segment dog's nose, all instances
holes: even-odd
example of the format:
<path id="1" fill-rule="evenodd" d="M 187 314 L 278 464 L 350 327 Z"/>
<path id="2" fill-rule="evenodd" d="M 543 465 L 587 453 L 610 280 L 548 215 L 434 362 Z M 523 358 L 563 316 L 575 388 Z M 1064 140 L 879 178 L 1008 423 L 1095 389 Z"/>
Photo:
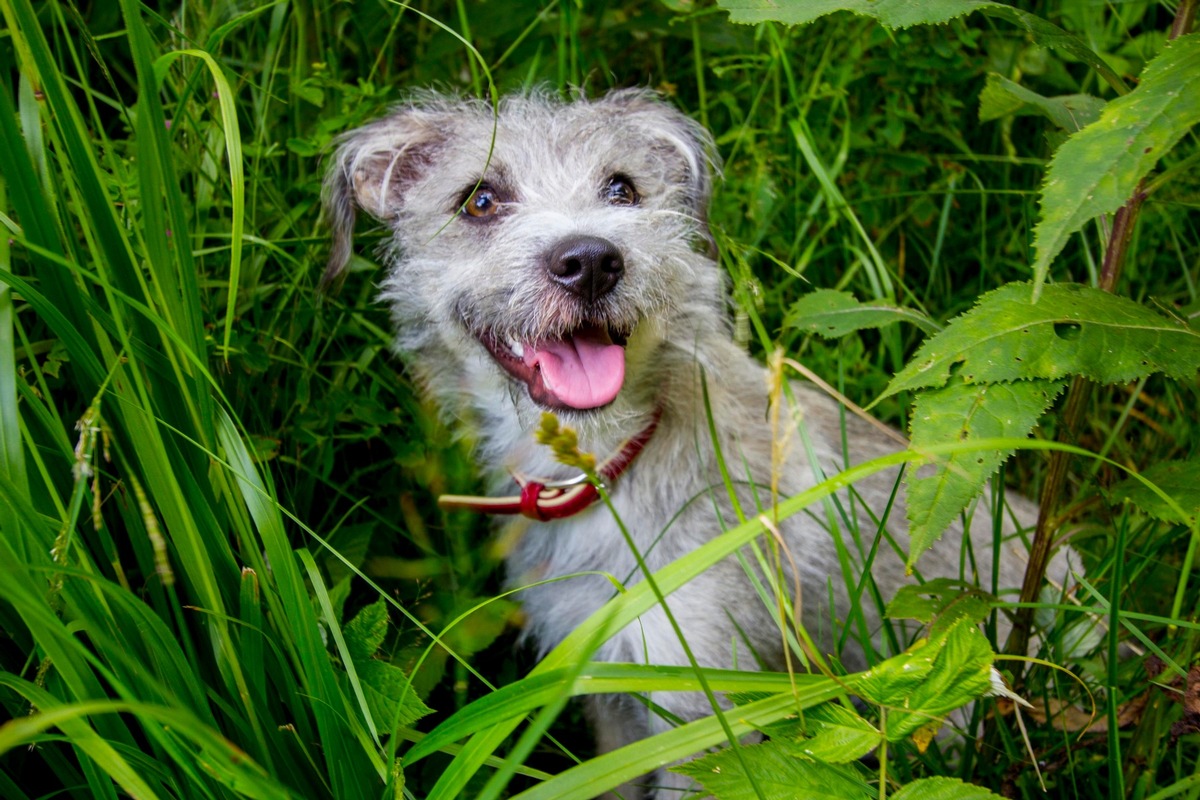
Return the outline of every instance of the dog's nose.
<path id="1" fill-rule="evenodd" d="M 546 270 L 557 284 L 586 302 L 594 302 L 612 290 L 624 273 L 624 259 L 618 247 L 604 238 L 592 236 L 575 236 L 561 240 L 551 248 L 547 255 Z"/>

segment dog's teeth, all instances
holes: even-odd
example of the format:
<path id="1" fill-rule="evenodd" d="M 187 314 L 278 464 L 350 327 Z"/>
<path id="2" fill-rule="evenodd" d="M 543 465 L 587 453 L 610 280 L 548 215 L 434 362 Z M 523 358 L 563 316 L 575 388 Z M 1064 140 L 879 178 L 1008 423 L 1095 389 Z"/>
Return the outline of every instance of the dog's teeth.
<path id="1" fill-rule="evenodd" d="M 518 358 L 523 358 L 524 354 L 524 348 L 522 344 L 510 335 L 506 340 L 506 344 L 514 355 Z"/>

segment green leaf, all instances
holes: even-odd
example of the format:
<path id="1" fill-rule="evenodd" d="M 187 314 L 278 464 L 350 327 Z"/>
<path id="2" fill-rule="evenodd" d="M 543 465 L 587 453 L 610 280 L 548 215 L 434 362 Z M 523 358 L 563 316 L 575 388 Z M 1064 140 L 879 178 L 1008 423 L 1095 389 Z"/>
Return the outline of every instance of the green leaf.
<path id="1" fill-rule="evenodd" d="M 927 333 L 934 333 L 941 329 L 922 312 L 877 302 L 860 303 L 850 293 L 827 289 L 820 289 L 803 296 L 792 306 L 785 319 L 784 325 L 819 335 L 825 338 L 837 338 L 864 328 L 877 328 L 899 321 L 910 321 Z"/>
<path id="2" fill-rule="evenodd" d="M 1000 800 L 1000 796 L 982 787 L 966 783 L 958 779 L 943 777 L 932 777 L 913 781 L 891 796 L 892 800 Z"/>
<path id="3" fill-rule="evenodd" d="M 1200 511 L 1200 460 L 1168 461 L 1155 464 L 1141 473 L 1141 477 L 1153 484 L 1173 501 L 1173 505 L 1144 483 L 1135 478 L 1127 479 L 1112 487 L 1110 494 L 1113 502 L 1130 502 L 1147 514 L 1157 519 L 1190 526 L 1194 524 Z"/>
<path id="4" fill-rule="evenodd" d="M 382 732 L 410 726 L 433 711 L 418 696 L 405 672 L 400 668 L 382 660 L 368 658 L 360 661 L 356 659 L 355 665 L 372 718 L 379 724 Z"/>
<path id="5" fill-rule="evenodd" d="M 346 648 L 353 662 L 371 716 L 384 731 L 411 725 L 432 711 L 418 696 L 405 672 L 394 665 L 372 657 L 384 643 L 388 626 L 387 603 L 382 599 L 363 608 L 343 629 Z"/>
<path id="6" fill-rule="evenodd" d="M 980 98 L 979 119 L 984 122 L 1001 118 L 1012 114 L 1045 116 L 1060 128 L 1070 132 L 1077 131 L 1098 119 L 1106 104 L 1104 100 L 1090 95 L 1082 94 L 1047 97 L 1032 91 L 996 73 L 989 73 Z"/>
<path id="7" fill-rule="evenodd" d="M 1069 138 L 1057 151 L 1048 169 L 1041 197 L 1042 217 L 1034 231 L 1036 255 L 1034 266 L 1035 294 L 1042 289 L 1051 261 L 1060 253 L 1070 236 L 1098 215 L 1113 212 L 1127 202 L 1144 176 L 1200 119 L 1200 34 L 1192 34 L 1169 42 L 1160 54 L 1148 63 L 1135 90 L 1109 103 L 1097 121 Z"/>
<path id="8" fill-rule="evenodd" d="M 1038 420 L 1065 386 L 1065 381 L 1030 380 L 991 384 L 954 383 L 943 388 L 924 391 L 917 395 L 911 420 L 911 448 L 919 452 L 933 445 L 993 438 L 1022 438 L 1028 436 Z M 969 503 L 979 496 L 988 480 L 1013 451 L 1009 450 L 966 450 L 928 461 L 924 467 L 907 471 L 907 515 L 910 525 L 910 542 L 907 566 L 909 571 L 922 554 L 931 547 Z"/>
<path id="9" fill-rule="evenodd" d="M 830 703 L 811 709 L 804 714 L 803 722 L 809 737 L 791 751 L 830 763 L 847 763 L 855 761 L 874 750 L 882 741 L 882 733 L 851 708 L 840 704 Z"/>
<path id="10" fill-rule="evenodd" d="M 912 619 L 928 624 L 936 617 L 952 615 L 956 618 L 966 616 L 979 623 L 986 615 L 988 606 L 985 595 L 977 590 L 973 590 L 960 581 L 949 578 L 935 578 L 919 585 L 904 585 L 887 605 L 885 615 L 891 619 Z M 964 603 L 969 597 L 986 607 L 980 614 L 978 605 Z"/>
<path id="11" fill-rule="evenodd" d="M 957 372 L 966 383 L 990 383 L 1030 378 L 1057 380 L 1069 375 L 1080 375 L 1101 383 L 1123 383 L 1159 372 L 1178 379 L 1190 379 L 1200 367 L 1200 334 L 1180 321 L 1162 315 L 1133 301 L 1077 284 L 1058 284 L 1047 286 L 1037 304 L 1031 303 L 1029 283 L 1012 283 L 983 296 L 975 308 L 952 321 L 943 332 L 925 342 L 902 371 L 894 377 L 882 397 L 902 391 L 944 386 L 956 364 L 961 364 Z"/>
<path id="12" fill-rule="evenodd" d="M 730 13 L 731 22 L 749 24 L 776 21 L 791 25 L 806 24 L 830 13 L 845 11 L 876 19 L 885 27 L 898 29 L 924 24 L 940 24 L 976 11 L 1005 19 L 1022 29 L 1039 45 L 1061 50 L 1092 67 L 1120 94 L 1126 91 L 1123 81 L 1102 58 L 1077 38 L 1061 28 L 1035 15 L 1002 3 L 979 0 L 930 0 L 926 2 L 902 0 L 718 0 L 718 5 Z"/>
<path id="13" fill-rule="evenodd" d="M 852 766 L 837 766 L 793 755 L 783 742 L 771 741 L 762 744 L 740 748 L 741 755 L 768 800 L 803 797 L 807 800 L 851 800 L 872 797 L 871 789 Z M 757 796 L 744 771 L 741 763 L 733 751 L 726 750 L 671 768 L 675 772 L 691 776 L 718 800 L 755 800 Z"/>
<path id="14" fill-rule="evenodd" d="M 350 622 L 346 624 L 343 630 L 348 652 L 355 662 L 370 659 L 382 645 L 386 636 L 388 621 L 387 604 L 381 599 L 361 609 Z"/>
<path id="15" fill-rule="evenodd" d="M 940 24 L 975 11 L 1003 5 L 999 3 L 976 0 L 930 0 L 926 2 L 913 2 L 909 0 L 719 0 L 719 6 L 730 12 L 731 22 L 753 24 L 768 21 L 776 21 L 792 25 L 809 23 L 822 16 L 841 10 L 874 18 L 886 27 L 899 29 L 924 24 Z"/>
<path id="16" fill-rule="evenodd" d="M 985 638 L 972 621 L 964 618 L 906 651 L 877 665 L 865 674 L 860 685 L 860 693 L 863 698 L 888 709 L 886 735 L 891 742 L 903 739 L 922 727 L 987 692 L 991 687 L 990 676 L 993 654 Z"/>

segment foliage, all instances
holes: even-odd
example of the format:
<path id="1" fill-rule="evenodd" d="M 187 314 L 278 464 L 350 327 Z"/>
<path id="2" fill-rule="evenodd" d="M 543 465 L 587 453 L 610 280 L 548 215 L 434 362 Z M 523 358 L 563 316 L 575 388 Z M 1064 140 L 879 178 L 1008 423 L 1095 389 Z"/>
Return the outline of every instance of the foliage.
<path id="1" fill-rule="evenodd" d="M 798 2 L 426 3 L 417 8 L 381 0 L 191 4 L 0 1 L 6 35 L 0 38 L 0 389 L 0 794 L 4 797 L 586 797 L 758 730 L 770 737 L 682 765 L 719 797 L 882 796 L 905 798 L 1043 796 L 1025 761 L 1037 760 L 1053 797 L 1171 797 L 1193 791 L 1198 752 L 1185 698 L 1194 694 L 1197 522 L 1196 332 L 1198 34 L 1165 33 L 1196 4 L 1040 2 Z M 379 114 L 412 87 L 434 85 L 482 97 L 491 81 L 502 91 L 544 82 L 561 89 L 650 83 L 713 130 L 725 165 L 709 217 L 736 297 L 736 335 L 758 354 L 781 350 L 913 434 L 913 451 L 846 471 L 779 505 L 780 516 L 829 505 L 837 528 L 866 539 L 879 525 L 833 495 L 870 472 L 908 460 L 916 558 L 1027 436 L 1077 457 L 1061 479 L 1040 453 L 1019 453 L 1002 472 L 1029 496 L 1043 490 L 1088 567 L 1087 581 L 1026 600 L 1045 630 L 1040 653 L 1075 673 L 1076 682 L 1037 667 L 1015 676 L 1045 723 L 1025 722 L 1031 754 L 1006 706 L 982 700 L 953 719 L 967 740 L 931 736 L 933 721 L 995 687 L 992 650 L 1008 603 L 945 580 L 878 598 L 864 579 L 859 597 L 889 611 L 881 642 L 847 625 L 870 669 L 786 674 L 589 663 L 603 637 L 659 602 L 648 582 L 631 585 L 536 666 L 515 643 L 520 606 L 499 589 L 500 550 L 475 518 L 437 509 L 437 494 L 474 489 L 468 449 L 425 408 L 390 353 L 389 320 L 372 300 L 378 265 L 364 246 L 339 297 L 315 300 L 327 240 L 319 218 L 321 159 L 336 135 Z M 724 715 L 682 724 L 629 748 L 593 757 L 572 697 L 599 692 L 701 691 L 705 685 L 739 703 Z M 756 516 L 654 575 L 663 595 L 767 532 Z M 1062 720 L 1095 709 L 1107 729 L 1083 735 Z M 1079 375 L 1106 385 L 1082 392 L 1060 388 Z"/>

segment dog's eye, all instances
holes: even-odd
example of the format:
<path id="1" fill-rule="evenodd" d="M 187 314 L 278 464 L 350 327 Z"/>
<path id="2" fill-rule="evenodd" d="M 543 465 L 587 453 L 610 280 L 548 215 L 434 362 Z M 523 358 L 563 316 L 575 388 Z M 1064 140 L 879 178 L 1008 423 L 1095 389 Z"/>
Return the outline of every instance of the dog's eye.
<path id="1" fill-rule="evenodd" d="M 615 175 L 608 180 L 602 192 L 602 199 L 612 205 L 636 205 L 640 200 L 632 181 L 623 175 Z"/>
<path id="2" fill-rule="evenodd" d="M 496 214 L 500 207 L 500 201 L 495 191 L 487 185 L 481 185 L 472 192 L 462 205 L 464 213 L 475 218 L 483 218 L 490 217 Z"/>

